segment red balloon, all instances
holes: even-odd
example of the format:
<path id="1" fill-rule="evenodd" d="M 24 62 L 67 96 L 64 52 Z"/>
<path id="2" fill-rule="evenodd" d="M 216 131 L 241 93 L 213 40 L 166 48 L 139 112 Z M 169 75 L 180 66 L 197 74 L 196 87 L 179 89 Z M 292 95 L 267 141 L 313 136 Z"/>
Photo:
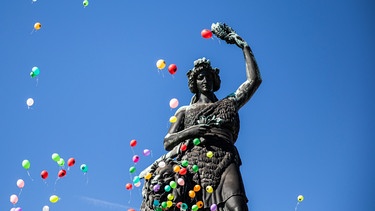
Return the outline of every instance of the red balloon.
<path id="1" fill-rule="evenodd" d="M 130 145 L 131 147 L 135 147 L 137 143 L 138 142 L 134 139 L 130 141 Z"/>
<path id="2" fill-rule="evenodd" d="M 126 185 L 126 189 L 129 190 L 133 189 L 132 188 L 132 184 L 131 183 L 127 183 Z"/>
<path id="3" fill-rule="evenodd" d="M 58 177 L 62 178 L 63 177 L 66 175 L 66 170 L 63 169 L 58 172 Z"/>
<path id="4" fill-rule="evenodd" d="M 185 175 L 187 173 L 187 169 L 185 168 L 181 168 L 179 172 L 180 175 Z"/>
<path id="5" fill-rule="evenodd" d="M 129 211 L 135 211 L 135 209 L 131 208 L 129 209 L 127 210 Z"/>
<path id="6" fill-rule="evenodd" d="M 170 64 L 168 68 L 169 73 L 173 75 L 174 74 L 175 74 L 177 70 L 177 66 L 174 64 Z"/>
<path id="7" fill-rule="evenodd" d="M 180 148 L 181 151 L 186 151 L 187 149 L 187 145 L 186 144 L 182 144 Z"/>
<path id="8" fill-rule="evenodd" d="M 207 39 L 212 37 L 212 32 L 211 31 L 207 29 L 203 29 L 201 32 L 201 35 L 202 37 Z"/>
<path id="9" fill-rule="evenodd" d="M 48 175 L 48 172 L 45 170 L 44 169 L 41 173 L 42 180 L 43 179 L 47 179 Z"/>
<path id="10" fill-rule="evenodd" d="M 70 158 L 68 161 L 68 166 L 70 166 L 70 167 L 74 165 L 75 163 L 75 159 L 74 158 Z"/>

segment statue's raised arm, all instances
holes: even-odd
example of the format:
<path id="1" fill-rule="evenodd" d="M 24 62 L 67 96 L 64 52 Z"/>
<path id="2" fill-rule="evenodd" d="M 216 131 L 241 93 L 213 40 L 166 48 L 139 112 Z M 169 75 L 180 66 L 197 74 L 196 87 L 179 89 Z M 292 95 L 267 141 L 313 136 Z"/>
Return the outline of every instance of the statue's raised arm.
<path id="1" fill-rule="evenodd" d="M 249 101 L 252 96 L 260 85 L 262 81 L 260 73 L 254 56 L 252 51 L 250 47 L 245 40 L 240 37 L 233 29 L 224 23 L 214 23 L 211 27 L 212 32 L 219 38 L 226 41 L 229 44 L 235 44 L 242 49 L 245 58 L 246 66 L 246 72 L 247 80 L 233 93 L 233 97 L 237 100 L 237 107 L 240 108 Z"/>

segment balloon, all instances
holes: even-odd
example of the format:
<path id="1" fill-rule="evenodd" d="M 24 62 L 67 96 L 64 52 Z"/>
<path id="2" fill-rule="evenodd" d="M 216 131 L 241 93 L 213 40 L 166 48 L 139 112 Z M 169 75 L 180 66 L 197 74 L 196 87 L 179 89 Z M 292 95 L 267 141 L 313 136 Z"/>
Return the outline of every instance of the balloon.
<path id="1" fill-rule="evenodd" d="M 17 207 L 16 209 L 15 207 L 15 211 L 22 211 L 22 208 L 21 207 Z"/>
<path id="2" fill-rule="evenodd" d="M 153 202 L 154 207 L 155 206 L 159 206 L 160 203 L 158 199 L 157 201 L 156 198 Z"/>
<path id="3" fill-rule="evenodd" d="M 210 211 L 216 211 L 217 209 L 217 205 L 216 204 L 212 204 L 210 207 Z"/>
<path id="4" fill-rule="evenodd" d="M 180 209 L 182 205 L 182 202 L 178 202 L 176 205 L 176 207 Z"/>
<path id="5" fill-rule="evenodd" d="M 175 116 L 171 116 L 169 120 L 170 123 L 175 123 L 177 121 L 177 117 Z"/>
<path id="6" fill-rule="evenodd" d="M 81 171 L 85 173 L 88 171 L 88 168 L 86 164 L 82 164 L 80 167 Z"/>
<path id="7" fill-rule="evenodd" d="M 170 192 L 172 188 L 168 185 L 167 184 L 164 188 L 164 189 L 166 192 Z"/>
<path id="8" fill-rule="evenodd" d="M 180 175 L 185 175 L 187 173 L 187 169 L 185 168 L 181 168 L 179 172 Z"/>
<path id="9" fill-rule="evenodd" d="M 153 186 L 153 190 L 154 192 L 158 192 L 160 190 L 160 186 L 161 185 L 157 184 Z"/>
<path id="10" fill-rule="evenodd" d="M 143 151 L 143 155 L 148 156 L 152 153 L 151 152 L 149 149 L 144 149 Z"/>
<path id="11" fill-rule="evenodd" d="M 65 160 L 62 158 L 60 158 L 57 162 L 58 165 L 60 166 L 64 166 L 65 164 Z"/>
<path id="12" fill-rule="evenodd" d="M 16 207 L 15 209 L 14 207 L 9 210 L 11 211 L 15 211 Z"/>
<path id="13" fill-rule="evenodd" d="M 22 179 L 18 179 L 20 180 L 17 180 L 17 186 L 22 189 L 23 188 L 25 184 L 23 180 Z"/>
<path id="14" fill-rule="evenodd" d="M 40 73 L 40 71 L 38 67 L 33 67 L 31 73 L 30 71 L 30 76 L 33 77 L 35 77 L 39 75 Z"/>
<path id="15" fill-rule="evenodd" d="M 137 141 L 133 139 L 133 140 L 130 141 L 130 145 L 131 147 L 135 147 L 137 145 Z"/>
<path id="16" fill-rule="evenodd" d="M 16 204 L 18 201 L 18 196 L 14 194 L 10 196 L 10 201 L 12 204 Z"/>
<path id="17" fill-rule="evenodd" d="M 187 149 L 187 145 L 186 144 L 182 144 L 180 148 L 181 151 L 186 151 Z"/>
<path id="18" fill-rule="evenodd" d="M 171 64 L 168 66 L 168 70 L 170 74 L 174 75 L 175 74 L 177 70 L 177 66 L 175 64 Z"/>
<path id="19" fill-rule="evenodd" d="M 55 203 L 59 201 L 59 197 L 56 195 L 52 195 L 52 197 L 51 195 L 49 199 L 51 203 Z"/>
<path id="20" fill-rule="evenodd" d="M 60 158 L 59 154 L 55 153 L 52 154 L 52 159 L 57 162 L 61 159 Z"/>
<path id="21" fill-rule="evenodd" d="M 129 172 L 132 173 L 134 173 L 136 170 L 135 166 L 133 166 L 129 168 Z"/>
<path id="22" fill-rule="evenodd" d="M 58 172 L 58 177 L 62 178 L 63 177 L 66 175 L 66 170 L 63 169 Z"/>
<path id="23" fill-rule="evenodd" d="M 186 203 L 182 203 L 181 206 L 182 211 L 183 210 L 187 210 L 188 209 L 188 205 Z"/>
<path id="24" fill-rule="evenodd" d="M 176 165 L 173 167 L 173 171 L 177 173 L 178 172 L 179 172 L 181 168 L 180 167 L 179 165 Z"/>
<path id="25" fill-rule="evenodd" d="M 166 63 L 163 59 L 159 59 L 156 64 L 157 68 L 160 70 L 164 69 L 166 65 Z"/>
<path id="26" fill-rule="evenodd" d="M 140 157 L 138 155 L 134 155 L 132 159 L 134 163 L 137 163 L 139 161 Z"/>
<path id="27" fill-rule="evenodd" d="M 199 145 L 200 143 L 200 139 L 199 138 L 195 138 L 193 141 L 194 145 Z"/>
<path id="28" fill-rule="evenodd" d="M 153 175 L 149 172 L 145 175 L 145 179 L 149 180 L 152 176 Z"/>
<path id="29" fill-rule="evenodd" d="M 198 183 L 197 185 L 195 185 L 193 190 L 196 192 L 200 191 L 201 187 Z"/>
<path id="30" fill-rule="evenodd" d="M 69 158 L 68 161 L 68 166 L 70 167 L 74 165 L 75 163 L 75 159 L 73 158 Z"/>
<path id="31" fill-rule="evenodd" d="M 167 207 L 170 208 L 173 204 L 174 203 L 170 200 L 168 201 L 167 202 Z"/>
<path id="32" fill-rule="evenodd" d="M 129 208 L 128 211 L 137 211 L 135 209 L 131 208 Z"/>
<path id="33" fill-rule="evenodd" d="M 208 186 L 207 185 L 206 190 L 208 193 L 212 193 L 213 191 L 213 187 L 212 186 Z"/>
<path id="34" fill-rule="evenodd" d="M 83 4 L 84 7 L 88 6 L 89 2 L 88 0 L 84 0 L 83 3 Z"/>
<path id="35" fill-rule="evenodd" d="M 127 183 L 126 186 L 125 186 L 127 190 L 131 190 L 133 187 L 131 183 Z"/>
<path id="36" fill-rule="evenodd" d="M 33 98 L 28 98 L 26 102 L 27 106 L 30 107 L 34 104 L 34 102 Z"/>
<path id="37" fill-rule="evenodd" d="M 192 209 L 193 211 L 197 211 L 198 209 L 198 207 L 195 203 L 192 207 Z"/>
<path id="38" fill-rule="evenodd" d="M 42 210 L 43 211 L 49 211 L 49 206 L 45 205 Z"/>
<path id="39" fill-rule="evenodd" d="M 213 156 L 213 152 L 212 151 L 208 151 L 206 154 L 206 155 L 208 158 L 212 158 Z"/>
<path id="40" fill-rule="evenodd" d="M 41 27 L 41 23 L 37 22 L 34 24 L 34 29 L 37 30 L 39 30 Z"/>
<path id="41" fill-rule="evenodd" d="M 139 182 L 140 181 L 140 177 L 139 176 L 135 176 L 133 179 L 133 183 L 135 184 Z"/>
<path id="42" fill-rule="evenodd" d="M 202 37 L 207 39 L 212 37 L 212 32 L 211 31 L 207 29 L 203 29 L 201 32 L 201 35 Z"/>
<path id="43" fill-rule="evenodd" d="M 193 165 L 192 169 L 195 173 L 198 172 L 199 168 L 198 165 Z"/>
<path id="44" fill-rule="evenodd" d="M 48 172 L 45 170 L 44 169 L 41 173 L 42 180 L 43 179 L 47 179 L 48 175 Z"/>
<path id="45" fill-rule="evenodd" d="M 303 195 L 299 195 L 297 198 L 298 201 L 301 202 L 304 200 L 304 196 Z"/>
<path id="46" fill-rule="evenodd" d="M 177 183 L 175 181 L 171 181 L 169 184 L 172 189 L 173 187 L 173 189 L 177 187 Z"/>
<path id="47" fill-rule="evenodd" d="M 183 167 L 187 167 L 189 164 L 187 160 L 183 160 L 182 162 L 181 160 L 181 164 Z"/>
<path id="48" fill-rule="evenodd" d="M 204 204 L 203 203 L 202 201 L 199 201 L 195 204 L 199 207 L 197 208 L 202 208 Z"/>
<path id="49" fill-rule="evenodd" d="M 30 168 L 30 161 L 28 160 L 23 160 L 22 164 L 23 168 L 27 170 L 28 169 Z"/>
<path id="50" fill-rule="evenodd" d="M 166 164 L 164 164 L 166 163 L 162 161 L 158 163 L 158 165 L 160 168 L 164 168 Z"/>
<path id="51" fill-rule="evenodd" d="M 174 98 L 172 98 L 169 103 L 169 104 L 172 109 L 177 107 L 179 103 L 178 99 Z"/>
<path id="52" fill-rule="evenodd" d="M 171 193 L 167 195 L 167 199 L 171 201 L 172 200 L 174 199 L 174 195 Z"/>
<path id="53" fill-rule="evenodd" d="M 195 192 L 192 190 L 191 189 L 188 193 L 188 194 L 190 198 L 194 198 L 195 196 Z"/>
<path id="54" fill-rule="evenodd" d="M 185 182 L 183 178 L 178 178 L 177 182 L 180 186 L 184 186 L 185 184 Z"/>

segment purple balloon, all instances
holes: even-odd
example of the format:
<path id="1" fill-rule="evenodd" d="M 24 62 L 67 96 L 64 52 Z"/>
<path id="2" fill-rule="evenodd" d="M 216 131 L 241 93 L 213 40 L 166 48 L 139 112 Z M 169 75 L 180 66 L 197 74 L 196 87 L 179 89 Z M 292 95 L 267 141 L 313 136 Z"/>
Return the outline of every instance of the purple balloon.
<path id="1" fill-rule="evenodd" d="M 161 185 L 157 184 L 156 185 L 155 184 L 153 188 L 154 192 L 158 192 L 160 190 L 160 186 Z"/>
<path id="2" fill-rule="evenodd" d="M 15 208 L 15 211 L 21 211 L 23 210 L 19 207 Z"/>
<path id="3" fill-rule="evenodd" d="M 217 209 L 217 205 L 216 204 L 212 204 L 210 207 L 210 210 L 212 211 L 216 211 Z"/>
<path id="4" fill-rule="evenodd" d="M 143 152 L 144 155 L 147 156 L 151 154 L 151 151 L 148 149 L 144 149 Z"/>

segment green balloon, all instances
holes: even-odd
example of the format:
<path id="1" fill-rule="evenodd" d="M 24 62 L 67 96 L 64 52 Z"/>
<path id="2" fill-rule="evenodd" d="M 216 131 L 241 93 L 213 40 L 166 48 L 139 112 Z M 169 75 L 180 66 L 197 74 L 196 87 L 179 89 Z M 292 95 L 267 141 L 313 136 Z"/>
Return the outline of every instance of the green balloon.
<path id="1" fill-rule="evenodd" d="M 195 173 L 198 172 L 199 168 L 198 165 L 193 165 L 193 167 L 192 168 Z"/>
<path id="2" fill-rule="evenodd" d="M 187 167 L 188 165 L 188 161 L 187 160 L 183 160 L 181 163 L 181 164 L 183 167 Z"/>
<path id="3" fill-rule="evenodd" d="M 177 183 L 175 181 L 171 181 L 169 184 L 172 189 L 173 187 L 173 189 L 177 187 Z"/>
<path id="4" fill-rule="evenodd" d="M 137 169 L 133 166 L 131 167 L 130 167 L 129 171 L 130 173 L 134 173 L 136 170 Z"/>
<path id="5" fill-rule="evenodd" d="M 83 6 L 86 6 L 84 7 L 88 6 L 89 2 L 88 0 L 84 0 L 83 2 Z"/>
<path id="6" fill-rule="evenodd" d="M 59 154 L 55 153 L 52 154 L 52 159 L 57 162 L 61 159 L 60 158 Z"/>
<path id="7" fill-rule="evenodd" d="M 65 162 L 66 161 L 62 158 L 60 158 L 57 162 L 59 166 L 64 166 Z"/>
<path id="8" fill-rule="evenodd" d="M 192 207 L 192 209 L 193 211 L 197 211 L 198 209 L 198 207 L 195 203 Z"/>
<path id="9" fill-rule="evenodd" d="M 31 77 L 34 77 L 39 75 L 40 73 L 40 71 L 38 67 L 33 67 L 32 70 L 31 74 L 30 72 Z"/>
<path id="10" fill-rule="evenodd" d="M 199 145 L 201 141 L 200 140 L 199 138 L 195 138 L 193 141 L 194 145 Z"/>
<path id="11" fill-rule="evenodd" d="M 30 168 L 30 161 L 28 160 L 23 160 L 22 164 L 23 168 L 27 170 L 28 169 Z"/>

